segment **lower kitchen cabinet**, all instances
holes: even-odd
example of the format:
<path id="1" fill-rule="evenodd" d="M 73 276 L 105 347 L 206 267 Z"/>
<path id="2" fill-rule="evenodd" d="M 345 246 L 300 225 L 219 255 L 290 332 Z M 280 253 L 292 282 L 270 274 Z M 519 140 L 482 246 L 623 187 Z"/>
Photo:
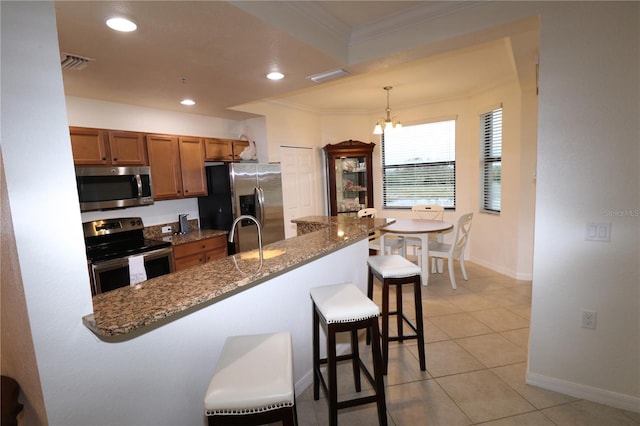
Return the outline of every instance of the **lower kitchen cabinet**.
<path id="1" fill-rule="evenodd" d="M 176 245 L 173 247 L 174 263 L 174 268 L 176 272 L 191 267 L 203 264 L 212 260 L 225 257 L 227 256 L 227 242 L 226 235 L 222 235 L 195 241 Z"/>

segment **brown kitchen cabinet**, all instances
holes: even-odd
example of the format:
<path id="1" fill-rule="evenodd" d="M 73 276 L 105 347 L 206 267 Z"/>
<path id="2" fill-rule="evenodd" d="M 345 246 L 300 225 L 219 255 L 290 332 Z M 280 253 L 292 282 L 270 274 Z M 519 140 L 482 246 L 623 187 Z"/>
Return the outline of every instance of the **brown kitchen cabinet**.
<path id="1" fill-rule="evenodd" d="M 191 267 L 201 265 L 215 259 L 223 258 L 227 256 L 227 243 L 226 234 L 187 243 L 179 244 L 173 246 L 174 264 L 175 271 L 179 271 Z"/>
<path id="2" fill-rule="evenodd" d="M 205 171 L 205 158 L 202 138 L 196 137 L 178 137 L 179 147 L 181 172 L 183 192 L 183 197 L 194 197 L 207 195 L 207 187 Z"/>
<path id="3" fill-rule="evenodd" d="M 166 135 L 147 135 L 146 139 L 149 158 L 154 196 L 154 200 L 164 200 L 202 196 L 207 194 L 207 190 L 204 166 L 204 155 L 201 138 Z"/>
<path id="4" fill-rule="evenodd" d="M 143 133 L 123 131 L 115 131 L 91 128 L 70 127 L 70 136 L 74 161 L 75 165 L 114 165 L 121 166 L 144 165 L 148 164 L 146 148 Z"/>
<path id="5" fill-rule="evenodd" d="M 332 217 L 341 215 L 356 216 L 359 209 L 374 207 L 373 192 L 372 165 L 372 153 L 376 144 L 351 140 L 333 144 L 329 144 L 324 147 L 326 159 L 329 193 L 329 212 Z"/>
<path id="6" fill-rule="evenodd" d="M 208 161 L 224 161 L 228 162 L 233 161 L 240 161 L 241 159 L 239 155 L 243 150 L 249 146 L 249 142 L 245 140 L 222 139 L 218 138 L 204 138 L 205 150 L 205 159 Z"/>
<path id="7" fill-rule="evenodd" d="M 147 145 L 153 190 L 154 200 L 161 200 L 182 198 L 182 188 L 180 158 L 178 140 L 178 136 L 164 135 L 146 135 Z"/>

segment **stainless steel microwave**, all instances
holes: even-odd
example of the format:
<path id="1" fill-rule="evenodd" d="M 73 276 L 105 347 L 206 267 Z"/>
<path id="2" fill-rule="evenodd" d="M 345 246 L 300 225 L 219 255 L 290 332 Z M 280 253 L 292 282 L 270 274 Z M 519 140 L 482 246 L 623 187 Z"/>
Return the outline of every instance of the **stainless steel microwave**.
<path id="1" fill-rule="evenodd" d="M 153 196 L 151 176 L 149 166 L 120 167 L 116 166 L 76 166 L 75 171 L 81 212 L 148 205 L 153 204 Z"/>

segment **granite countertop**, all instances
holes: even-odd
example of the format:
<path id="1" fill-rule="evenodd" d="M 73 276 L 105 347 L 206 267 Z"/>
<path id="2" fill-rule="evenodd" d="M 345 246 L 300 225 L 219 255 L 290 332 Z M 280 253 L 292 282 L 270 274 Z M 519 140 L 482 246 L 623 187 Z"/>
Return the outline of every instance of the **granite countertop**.
<path id="1" fill-rule="evenodd" d="M 183 244 L 208 238 L 222 235 L 226 236 L 230 231 L 216 230 L 197 229 L 195 230 L 191 230 L 185 234 L 174 234 L 154 236 L 154 239 L 171 242 L 173 246 L 176 245 Z"/>
<path id="2" fill-rule="evenodd" d="M 129 287 L 121 288 L 93 297 L 93 313 L 83 317 L 83 324 L 102 340 L 115 342 L 129 339 L 245 290 L 327 254 L 366 238 L 372 232 L 390 223 L 394 219 L 346 218 L 329 219 L 323 215 L 298 219 L 299 221 L 324 225 L 320 230 L 263 246 L 264 258 L 260 263 L 257 249 L 218 259 L 196 267 L 151 279 Z M 204 231 L 171 237 L 173 243 L 183 238 L 196 239 L 212 232 L 226 233 L 226 231 Z"/>

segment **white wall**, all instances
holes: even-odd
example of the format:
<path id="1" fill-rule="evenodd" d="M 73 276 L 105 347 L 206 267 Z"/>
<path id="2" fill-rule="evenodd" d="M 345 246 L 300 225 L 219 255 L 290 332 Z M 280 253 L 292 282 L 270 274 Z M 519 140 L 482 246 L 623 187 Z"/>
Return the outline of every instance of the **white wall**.
<path id="1" fill-rule="evenodd" d="M 637 2 L 621 3 L 594 2 L 585 4 L 563 4 L 545 7 L 541 22 L 539 132 L 533 298 L 528 379 L 533 383 L 582 397 L 616 405 L 638 412 L 640 405 L 640 285 L 639 262 L 640 225 L 638 216 L 640 205 L 640 131 L 638 127 L 640 58 L 640 6 Z M 611 243 L 585 241 L 585 226 L 591 222 L 609 222 L 612 228 Z M 597 311 L 597 330 L 581 329 L 579 323 L 582 309 Z"/>

